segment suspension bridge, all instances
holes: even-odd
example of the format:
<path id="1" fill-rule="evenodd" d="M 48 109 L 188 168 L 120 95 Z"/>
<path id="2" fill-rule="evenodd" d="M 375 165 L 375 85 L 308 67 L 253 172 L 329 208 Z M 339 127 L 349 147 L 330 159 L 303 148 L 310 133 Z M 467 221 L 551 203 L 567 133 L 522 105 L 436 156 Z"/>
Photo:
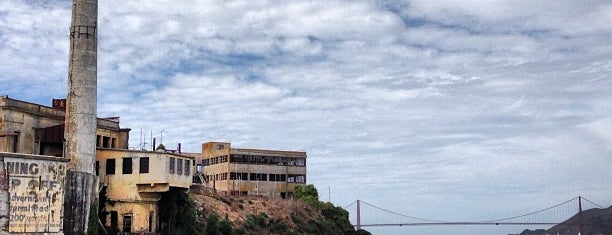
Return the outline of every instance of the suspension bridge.
<path id="1" fill-rule="evenodd" d="M 361 200 L 356 200 L 344 207 L 351 214 L 351 220 L 355 225 L 356 229 L 371 227 L 390 227 L 397 226 L 401 227 L 405 226 L 409 227 L 438 226 L 460 226 L 464 225 L 483 226 L 513 226 L 550 227 L 562 224 L 567 228 L 585 235 L 584 230 L 585 226 L 593 226 L 592 221 L 585 221 L 583 217 L 583 210 L 591 209 L 595 208 L 604 209 L 604 207 L 580 196 L 561 203 L 539 210 L 532 212 L 510 217 L 495 219 L 467 221 L 454 221 L 438 220 L 418 217 L 404 214 L 385 209 Z M 609 226 L 612 231 L 612 224 L 603 224 L 599 223 L 598 226 Z"/>

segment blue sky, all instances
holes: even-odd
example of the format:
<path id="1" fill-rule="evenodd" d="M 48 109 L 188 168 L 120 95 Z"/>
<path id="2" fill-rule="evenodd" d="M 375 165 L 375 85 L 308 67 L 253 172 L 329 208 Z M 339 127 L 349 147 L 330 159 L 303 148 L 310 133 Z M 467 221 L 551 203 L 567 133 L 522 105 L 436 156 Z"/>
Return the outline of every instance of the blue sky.
<path id="1" fill-rule="evenodd" d="M 197 152 L 204 141 L 230 141 L 235 147 L 306 150 L 309 156 L 308 179 L 327 197 L 327 187 L 331 188 L 331 201 L 344 206 L 358 198 L 406 214 L 435 219 L 501 218 L 540 209 L 580 195 L 609 206 L 612 193 L 612 83 L 612 4 L 608 1 L 483 1 L 469 0 L 457 1 L 128 1 L 108 0 L 99 4 L 98 116 L 120 116 L 122 127 L 132 128 L 131 146 L 138 146 L 140 130 L 159 136 L 162 130 L 164 145 L 173 146 L 180 142 L 184 150 Z M 50 105 L 51 98 L 65 97 L 69 39 L 70 1 L 29 1 L 9 0 L 0 2 L 0 92 L 14 98 Z M 375 232 L 402 234 L 405 230 Z"/>

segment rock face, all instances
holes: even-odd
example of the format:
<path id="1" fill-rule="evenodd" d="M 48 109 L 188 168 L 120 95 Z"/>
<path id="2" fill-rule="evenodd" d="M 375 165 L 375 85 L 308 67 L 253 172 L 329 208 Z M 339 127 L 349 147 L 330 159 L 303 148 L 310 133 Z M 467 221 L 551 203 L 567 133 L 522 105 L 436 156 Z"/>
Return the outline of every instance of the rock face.
<path id="1" fill-rule="evenodd" d="M 612 235 L 612 207 L 605 209 L 591 209 L 583 211 L 584 231 L 584 235 Z M 578 234 L 578 214 L 569 219 L 547 230 L 539 229 L 541 230 L 524 230 L 520 235 L 558 235 L 573 235 Z"/>

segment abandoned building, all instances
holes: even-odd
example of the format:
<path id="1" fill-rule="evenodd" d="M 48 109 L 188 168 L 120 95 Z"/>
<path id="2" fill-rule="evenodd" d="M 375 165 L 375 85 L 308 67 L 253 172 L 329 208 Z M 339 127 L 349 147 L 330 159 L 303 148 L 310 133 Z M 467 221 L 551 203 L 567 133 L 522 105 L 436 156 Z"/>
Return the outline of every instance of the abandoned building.
<path id="1" fill-rule="evenodd" d="M 105 209 L 109 214 L 109 218 L 104 219 L 105 225 L 113 230 L 128 233 L 157 232 L 161 228 L 158 218 L 159 212 L 159 202 L 163 193 L 169 192 L 171 188 L 178 189 L 186 193 L 191 185 L 193 170 L 193 157 L 166 152 L 140 151 L 121 149 L 100 149 L 96 153 L 97 174 L 102 188 L 106 194 L 105 197 L 109 199 Z"/>
<path id="2" fill-rule="evenodd" d="M 192 181 L 194 157 L 166 151 L 137 151 L 127 149 L 130 129 L 120 128 L 119 118 L 97 118 L 95 174 L 99 176 L 99 190 L 105 192 L 104 197 L 108 200 L 104 208 L 109 214 L 108 218 L 101 218 L 105 226 L 119 232 L 131 233 L 142 232 L 157 232 L 161 228 L 158 220 L 159 208 L 159 201 L 162 195 L 172 189 L 187 192 Z M 18 182 L 18 177 L 25 178 L 36 176 L 41 177 L 41 187 L 47 182 L 54 182 L 51 188 L 57 198 L 63 194 L 63 180 L 66 173 L 66 165 L 69 159 L 63 158 L 65 100 L 53 100 L 52 107 L 12 99 L 7 96 L 0 96 L 0 152 L 4 152 L 0 157 L 1 169 L 7 169 L 10 182 Z M 48 201 L 50 198 L 28 198 L 27 184 L 20 184 L 26 188 L 21 189 L 15 185 L 5 185 L 14 190 L 8 190 L 10 197 L 16 195 L 10 206 L 21 210 L 11 210 L 11 218 L 23 216 L 25 222 L 28 218 L 39 218 L 29 224 L 12 221 L 8 223 L 10 232 L 57 232 L 61 230 L 60 209 L 53 210 L 45 209 L 47 213 L 45 218 L 57 218 L 54 223 L 40 224 L 42 214 L 38 213 L 38 217 L 30 217 L 37 214 L 30 209 L 34 205 L 24 205 L 28 201 Z M 40 195 L 48 194 L 48 189 Z M 50 177 L 53 180 L 44 180 Z"/>
<path id="3" fill-rule="evenodd" d="M 251 195 L 286 198 L 292 198 L 295 185 L 306 183 L 306 152 L 300 151 L 287 151 L 254 149 L 232 148 L 231 143 L 215 142 L 208 142 L 202 144 L 202 152 L 201 159 L 198 159 L 197 165 L 201 165 L 204 178 L 213 189 L 220 192 L 233 195 Z"/>
<path id="4" fill-rule="evenodd" d="M 51 107 L 27 102 L 10 98 L 7 96 L 0 96 L 0 151 L 7 152 L 33 154 L 61 157 L 63 156 L 64 133 L 65 123 L 64 123 L 66 104 L 64 99 L 54 99 Z M 100 148 L 109 148 L 128 149 L 129 133 L 130 129 L 119 127 L 119 117 L 97 118 L 96 146 Z"/>

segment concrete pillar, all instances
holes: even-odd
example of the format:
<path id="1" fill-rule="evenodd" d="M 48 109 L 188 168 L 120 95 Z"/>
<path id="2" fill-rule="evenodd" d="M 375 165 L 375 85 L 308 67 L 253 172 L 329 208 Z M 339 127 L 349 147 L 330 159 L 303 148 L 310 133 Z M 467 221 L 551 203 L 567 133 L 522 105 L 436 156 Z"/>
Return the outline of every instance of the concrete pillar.
<path id="1" fill-rule="evenodd" d="M 8 234 L 9 218 L 10 214 L 9 207 L 9 187 L 8 177 L 6 173 L 4 160 L 0 156 L 0 235 Z"/>
<path id="2" fill-rule="evenodd" d="M 97 195 L 93 194 L 95 156 L 96 148 L 95 143 L 96 139 L 97 71 L 97 14 L 98 4 L 97 0 L 73 0 L 72 11 L 72 19 L 70 31 L 70 50 L 68 80 L 68 88 L 65 129 L 65 156 L 70 160 L 68 168 L 64 206 L 64 234 L 86 234 L 87 230 L 90 205 Z"/>

